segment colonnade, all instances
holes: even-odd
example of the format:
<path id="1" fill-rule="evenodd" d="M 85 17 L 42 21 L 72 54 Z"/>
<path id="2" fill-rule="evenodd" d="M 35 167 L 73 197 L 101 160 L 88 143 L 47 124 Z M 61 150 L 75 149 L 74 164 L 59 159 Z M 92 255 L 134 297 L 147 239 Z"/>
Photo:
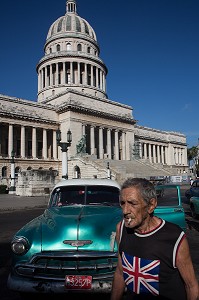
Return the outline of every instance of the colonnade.
<path id="1" fill-rule="evenodd" d="M 38 91 L 42 90 L 42 89 L 50 86 L 54 86 L 68 84 L 78 84 L 87 85 L 98 88 L 104 92 L 106 91 L 106 85 L 105 74 L 103 70 L 97 66 L 92 65 L 81 62 L 59 62 L 44 66 L 40 69 L 38 75 Z"/>
<path id="2" fill-rule="evenodd" d="M 144 159 L 148 159 L 151 163 L 165 164 L 170 165 L 187 165 L 186 155 L 185 151 L 187 150 L 185 148 L 178 146 L 174 147 L 170 145 L 168 146 L 163 145 L 154 143 L 154 144 L 147 142 L 140 142 L 139 152 L 140 156 L 140 158 Z"/>
<path id="3" fill-rule="evenodd" d="M 1 132 L 2 139 L 1 140 L 0 156 L 6 156 L 10 157 L 12 151 L 14 149 L 16 157 L 25 158 L 30 157 L 34 159 L 39 158 L 45 159 L 50 158 L 58 159 L 57 147 L 56 134 L 56 130 L 48 130 L 44 128 L 39 128 L 21 125 L 7 124 L 8 130 L 4 130 L 4 132 Z M 38 139 L 38 131 L 40 131 L 40 136 Z M 49 132 L 49 134 L 46 133 Z M 2 131 L 2 126 L 1 129 Z M 7 138 L 6 136 L 7 133 Z"/>
<path id="4" fill-rule="evenodd" d="M 87 139 L 86 152 L 91 155 L 96 155 L 98 159 L 102 159 L 107 158 L 115 160 L 128 160 L 130 159 L 129 148 L 127 138 L 127 134 L 126 132 L 121 130 L 98 126 L 88 125 L 84 125 L 83 123 L 82 128 L 82 135 L 87 137 Z"/>
<path id="5" fill-rule="evenodd" d="M 15 152 L 15 156 L 21 158 L 44 159 L 61 159 L 60 150 L 57 145 L 56 134 L 56 130 L 45 128 L 11 124 L 5 124 L 1 126 L 0 151 L 0 157 L 10 157 L 13 149 Z M 97 159 L 104 159 L 106 158 L 116 160 L 130 160 L 130 155 L 128 143 L 127 133 L 121 130 L 85 124 L 82 124 L 82 131 L 77 141 L 73 138 L 72 145 L 70 148 L 70 153 L 72 156 L 76 155 L 76 146 L 82 136 L 86 136 L 86 153 L 90 155 L 95 155 Z M 63 131 L 61 135 L 64 135 Z"/>

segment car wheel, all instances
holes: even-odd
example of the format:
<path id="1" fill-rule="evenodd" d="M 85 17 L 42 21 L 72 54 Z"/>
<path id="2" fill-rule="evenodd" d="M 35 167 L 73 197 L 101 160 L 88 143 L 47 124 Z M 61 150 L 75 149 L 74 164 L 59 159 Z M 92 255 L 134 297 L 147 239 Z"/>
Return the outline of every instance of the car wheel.
<path id="1" fill-rule="evenodd" d="M 191 210 L 191 214 L 194 219 L 198 219 L 199 217 L 199 215 L 197 214 L 195 210 L 194 205 L 191 205 L 190 208 Z"/>

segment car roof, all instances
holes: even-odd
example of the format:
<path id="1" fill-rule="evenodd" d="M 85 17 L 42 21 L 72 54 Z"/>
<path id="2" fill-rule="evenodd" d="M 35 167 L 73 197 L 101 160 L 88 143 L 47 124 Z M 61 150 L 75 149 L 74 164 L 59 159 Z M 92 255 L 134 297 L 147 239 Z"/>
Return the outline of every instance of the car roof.
<path id="1" fill-rule="evenodd" d="M 82 179 L 77 178 L 79 179 L 71 179 L 63 180 L 59 182 L 54 186 L 53 190 L 58 187 L 68 186 L 72 186 L 79 185 L 77 186 L 93 185 L 97 185 L 101 186 L 101 185 L 105 186 L 109 186 L 116 187 L 120 189 L 120 186 L 118 182 L 114 180 L 110 179 L 99 179 L 95 178 L 89 179 Z"/>

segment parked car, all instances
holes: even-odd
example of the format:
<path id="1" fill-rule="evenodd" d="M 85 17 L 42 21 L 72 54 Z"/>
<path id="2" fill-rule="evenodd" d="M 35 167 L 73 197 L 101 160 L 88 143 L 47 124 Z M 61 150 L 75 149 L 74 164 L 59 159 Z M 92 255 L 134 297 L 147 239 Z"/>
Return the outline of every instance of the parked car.
<path id="1" fill-rule="evenodd" d="M 158 185 L 155 187 L 156 189 L 158 204 L 155 210 L 155 215 L 170 222 L 178 224 L 185 232 L 186 230 L 186 225 L 184 208 L 183 207 L 181 197 L 181 192 L 180 187 L 179 185 L 171 184 L 172 185 L 167 184 L 165 185 Z"/>
<path id="2" fill-rule="evenodd" d="M 115 239 L 116 233 L 116 225 L 122 218 L 122 211 L 119 205 L 119 199 L 120 185 L 115 181 L 108 179 L 73 179 L 62 181 L 55 186 L 50 196 L 49 203 L 43 214 L 34 219 L 27 224 L 16 233 L 11 242 L 11 248 L 13 253 L 11 271 L 8 278 L 8 288 L 21 293 L 70 293 L 79 291 L 83 292 L 102 293 L 110 292 L 112 283 L 113 276 L 117 262 L 117 247 Z M 158 186 L 158 188 L 164 188 L 164 195 L 158 198 L 158 206 L 155 211 L 155 214 L 167 220 L 178 224 L 185 230 L 185 222 L 184 211 L 181 204 L 180 191 L 179 186 Z"/>
<path id="3" fill-rule="evenodd" d="M 154 178 L 150 180 L 153 184 L 155 187 L 162 185 L 166 184 L 165 183 L 165 178 L 158 178 L 154 177 Z M 163 188 L 159 189 L 157 187 L 156 191 L 157 197 L 162 197 L 164 194 L 164 190 Z"/>
<path id="4" fill-rule="evenodd" d="M 198 219 L 199 219 L 199 197 L 191 197 L 190 200 L 190 207 L 191 213 L 193 218 Z"/>
<path id="5" fill-rule="evenodd" d="M 189 189 L 185 191 L 185 195 L 188 200 L 190 200 L 191 197 L 199 197 L 199 179 L 196 179 L 196 181 L 195 179 Z"/>

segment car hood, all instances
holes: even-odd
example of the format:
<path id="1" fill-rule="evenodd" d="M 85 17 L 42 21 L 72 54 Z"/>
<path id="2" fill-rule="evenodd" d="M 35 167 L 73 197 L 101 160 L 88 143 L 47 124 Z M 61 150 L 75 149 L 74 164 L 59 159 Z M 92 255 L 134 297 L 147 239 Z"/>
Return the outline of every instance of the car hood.
<path id="1" fill-rule="evenodd" d="M 122 219 L 122 212 L 120 207 L 106 206 L 69 206 L 71 207 L 52 208 L 45 211 L 43 216 L 42 225 L 42 251 L 71 250 L 69 251 L 78 250 L 90 250 L 111 251 L 116 250 L 115 236 L 116 228 L 116 224 Z"/>

